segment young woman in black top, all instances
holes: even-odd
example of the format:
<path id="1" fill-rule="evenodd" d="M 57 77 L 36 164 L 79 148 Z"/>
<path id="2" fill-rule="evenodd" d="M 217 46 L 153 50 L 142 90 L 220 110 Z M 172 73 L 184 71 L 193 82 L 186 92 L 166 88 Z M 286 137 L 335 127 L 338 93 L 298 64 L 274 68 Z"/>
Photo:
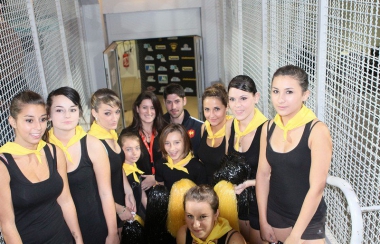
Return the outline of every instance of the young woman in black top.
<path id="1" fill-rule="evenodd" d="M 260 214 L 261 237 L 265 240 L 271 242 L 281 241 L 287 244 L 312 243 L 324 243 L 325 229 L 326 205 L 323 198 L 323 192 L 326 182 L 332 154 L 332 142 L 329 131 L 326 125 L 318 120 L 314 113 L 303 104 L 309 98 L 308 81 L 308 74 L 298 66 L 288 65 L 278 69 L 273 76 L 271 90 L 271 99 L 277 114 L 273 120 L 264 124 L 261 139 L 260 160 L 257 175 L 257 196 Z"/>
<path id="2" fill-rule="evenodd" d="M 118 137 L 116 131 L 120 117 L 121 109 L 121 102 L 115 92 L 107 88 L 103 88 L 96 91 L 91 98 L 91 113 L 94 119 L 88 134 L 100 139 L 106 150 L 110 164 L 112 193 L 114 198 L 117 217 L 117 225 L 120 234 L 124 221 L 133 219 L 131 212 L 136 212 L 135 201 L 132 190 L 122 168 L 125 156 L 123 151 L 117 142 L 118 142 Z"/>
<path id="3" fill-rule="evenodd" d="M 198 157 L 205 165 L 208 182 L 208 184 L 213 184 L 213 173 L 220 168 L 221 160 L 225 154 L 226 149 L 225 128 L 226 121 L 233 117 L 226 115 L 228 107 L 228 95 L 223 84 L 218 83 L 206 88 L 202 96 L 203 106 L 203 110 L 206 120 L 201 129 L 201 133 L 202 135 L 199 149 L 198 150 Z"/>
<path id="4" fill-rule="evenodd" d="M 230 82 L 228 86 L 229 106 L 235 118 L 226 123 L 227 154 L 235 153 L 244 156 L 250 168 L 250 179 L 234 187 L 236 194 L 240 194 L 245 188 L 251 195 L 248 209 L 243 207 L 239 208 L 239 221 L 240 231 L 248 243 L 262 243 L 259 231 L 260 228 L 257 204 L 255 195 L 256 173 L 258 165 L 260 146 L 260 136 L 263 123 L 268 119 L 256 108 L 260 95 L 253 80 L 249 77 L 244 75 L 240 75 L 233 78 Z"/>

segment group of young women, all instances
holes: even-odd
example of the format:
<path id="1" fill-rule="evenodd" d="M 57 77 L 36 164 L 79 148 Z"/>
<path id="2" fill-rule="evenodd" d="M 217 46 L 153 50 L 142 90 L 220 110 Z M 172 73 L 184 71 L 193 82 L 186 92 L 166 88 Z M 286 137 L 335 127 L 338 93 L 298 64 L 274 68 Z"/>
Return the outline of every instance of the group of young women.
<path id="1" fill-rule="evenodd" d="M 202 137 L 198 154 L 199 160 L 194 157 L 189 136 L 185 128 L 178 124 L 166 124 L 160 103 L 155 94 L 149 91 L 143 91 L 133 104 L 133 122 L 118 135 L 115 131 L 120 114 L 120 101 L 114 93 L 107 89 L 101 89 L 94 93 L 91 100 L 93 122 L 87 134 L 78 124 L 82 112 L 78 92 L 66 86 L 50 93 L 46 105 L 38 94 L 28 91 L 16 95 L 10 104 L 11 115 L 9 121 L 15 132 L 15 140 L 1 147 L 0 182 L 0 199 L 0 221 L 5 240 L 10 243 L 63 243 L 115 243 L 119 241 L 118 231 L 125 220 L 131 220 L 136 212 L 143 217 L 149 191 L 157 184 L 163 184 L 170 190 L 175 182 L 186 177 L 198 185 L 185 194 L 184 203 L 186 226 L 179 230 L 176 243 L 242 243 L 246 241 L 250 243 L 323 243 L 326 206 L 322 197 L 332 154 L 332 144 L 328 128 L 304 104 L 309 95 L 307 73 L 298 67 L 290 65 L 279 68 L 274 74 L 271 85 L 271 99 L 277 115 L 270 121 L 255 107 L 260 97 L 253 80 L 247 76 L 239 75 L 231 80 L 226 91 L 223 85 L 216 84 L 206 89 L 202 97 L 203 109 L 206 120 L 202 128 Z M 237 195 L 247 188 L 253 189 L 247 209 L 239 209 L 239 223 L 240 233 L 234 231 L 224 219 L 219 217 L 218 202 L 222 201 L 207 184 L 212 184 L 214 172 L 220 167 L 221 158 L 226 154 L 237 154 L 244 157 L 250 170 L 250 177 L 234 188 Z M 52 124 L 46 139 L 47 143 L 43 140 L 48 121 Z M 228 109 L 232 112 L 232 116 L 227 115 Z"/>
<path id="2" fill-rule="evenodd" d="M 245 188 L 253 187 L 254 200 L 249 202 L 249 212 L 239 209 L 239 227 L 244 239 L 250 243 L 276 243 L 280 241 L 286 243 L 324 243 L 326 206 L 322 196 L 325 185 L 332 154 L 332 144 L 330 134 L 327 126 L 317 119 L 314 113 L 304 105 L 309 96 L 307 72 L 296 66 L 288 65 L 278 69 L 273 76 L 271 86 L 271 98 L 273 106 L 277 113 L 273 120 L 268 120 L 255 106 L 260 98 L 253 80 L 249 76 L 240 75 L 233 78 L 228 85 L 228 103 L 225 102 L 226 97 L 223 86 L 217 85 L 207 88 L 203 96 L 203 107 L 206 120 L 203 133 L 201 149 L 198 153 L 200 159 L 204 164 L 209 178 L 218 166 L 223 148 L 227 154 L 237 154 L 243 156 L 250 168 L 250 178 L 241 184 L 235 186 L 235 193 L 239 195 Z M 233 115 L 233 120 L 226 117 L 227 105 Z"/>

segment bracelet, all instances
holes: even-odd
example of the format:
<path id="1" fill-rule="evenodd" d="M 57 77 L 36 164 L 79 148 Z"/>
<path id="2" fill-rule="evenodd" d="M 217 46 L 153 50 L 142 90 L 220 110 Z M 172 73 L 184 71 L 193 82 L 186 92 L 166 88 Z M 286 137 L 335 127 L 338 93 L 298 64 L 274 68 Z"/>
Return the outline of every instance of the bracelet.
<path id="1" fill-rule="evenodd" d="M 126 207 L 124 205 L 123 207 L 123 211 L 116 214 L 118 214 L 119 215 L 125 212 L 126 211 Z"/>

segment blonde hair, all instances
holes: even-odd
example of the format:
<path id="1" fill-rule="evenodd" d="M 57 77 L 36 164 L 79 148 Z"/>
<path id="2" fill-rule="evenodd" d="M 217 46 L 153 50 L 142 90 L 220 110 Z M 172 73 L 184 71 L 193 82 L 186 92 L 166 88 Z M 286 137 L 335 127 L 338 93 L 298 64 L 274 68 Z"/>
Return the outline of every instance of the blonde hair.
<path id="1" fill-rule="evenodd" d="M 115 92 L 107 88 L 102 88 L 100 89 L 99 89 L 92 95 L 91 100 L 91 108 L 98 112 L 98 110 L 100 106 L 101 103 L 106 104 L 112 107 L 116 107 L 121 108 L 121 102 L 119 98 Z M 91 114 L 93 120 L 94 119 L 92 115 Z"/>

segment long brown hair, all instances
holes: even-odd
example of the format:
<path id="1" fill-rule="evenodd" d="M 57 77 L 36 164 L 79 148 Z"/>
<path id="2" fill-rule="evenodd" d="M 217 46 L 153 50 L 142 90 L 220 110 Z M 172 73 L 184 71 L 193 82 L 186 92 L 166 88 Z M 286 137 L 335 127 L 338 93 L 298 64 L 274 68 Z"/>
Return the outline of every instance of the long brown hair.
<path id="1" fill-rule="evenodd" d="M 152 101 L 153 106 L 155 110 L 155 118 L 153 122 L 153 129 L 159 134 L 160 134 L 162 130 L 167 124 L 164 119 L 163 116 L 163 112 L 161 104 L 157 97 L 153 92 L 149 91 L 142 91 L 144 92 L 140 93 L 133 104 L 132 108 L 133 114 L 133 119 L 131 125 L 127 127 L 133 131 L 141 131 L 142 129 L 142 122 L 137 111 L 137 106 L 138 108 L 141 104 L 143 100 L 148 99 Z"/>

